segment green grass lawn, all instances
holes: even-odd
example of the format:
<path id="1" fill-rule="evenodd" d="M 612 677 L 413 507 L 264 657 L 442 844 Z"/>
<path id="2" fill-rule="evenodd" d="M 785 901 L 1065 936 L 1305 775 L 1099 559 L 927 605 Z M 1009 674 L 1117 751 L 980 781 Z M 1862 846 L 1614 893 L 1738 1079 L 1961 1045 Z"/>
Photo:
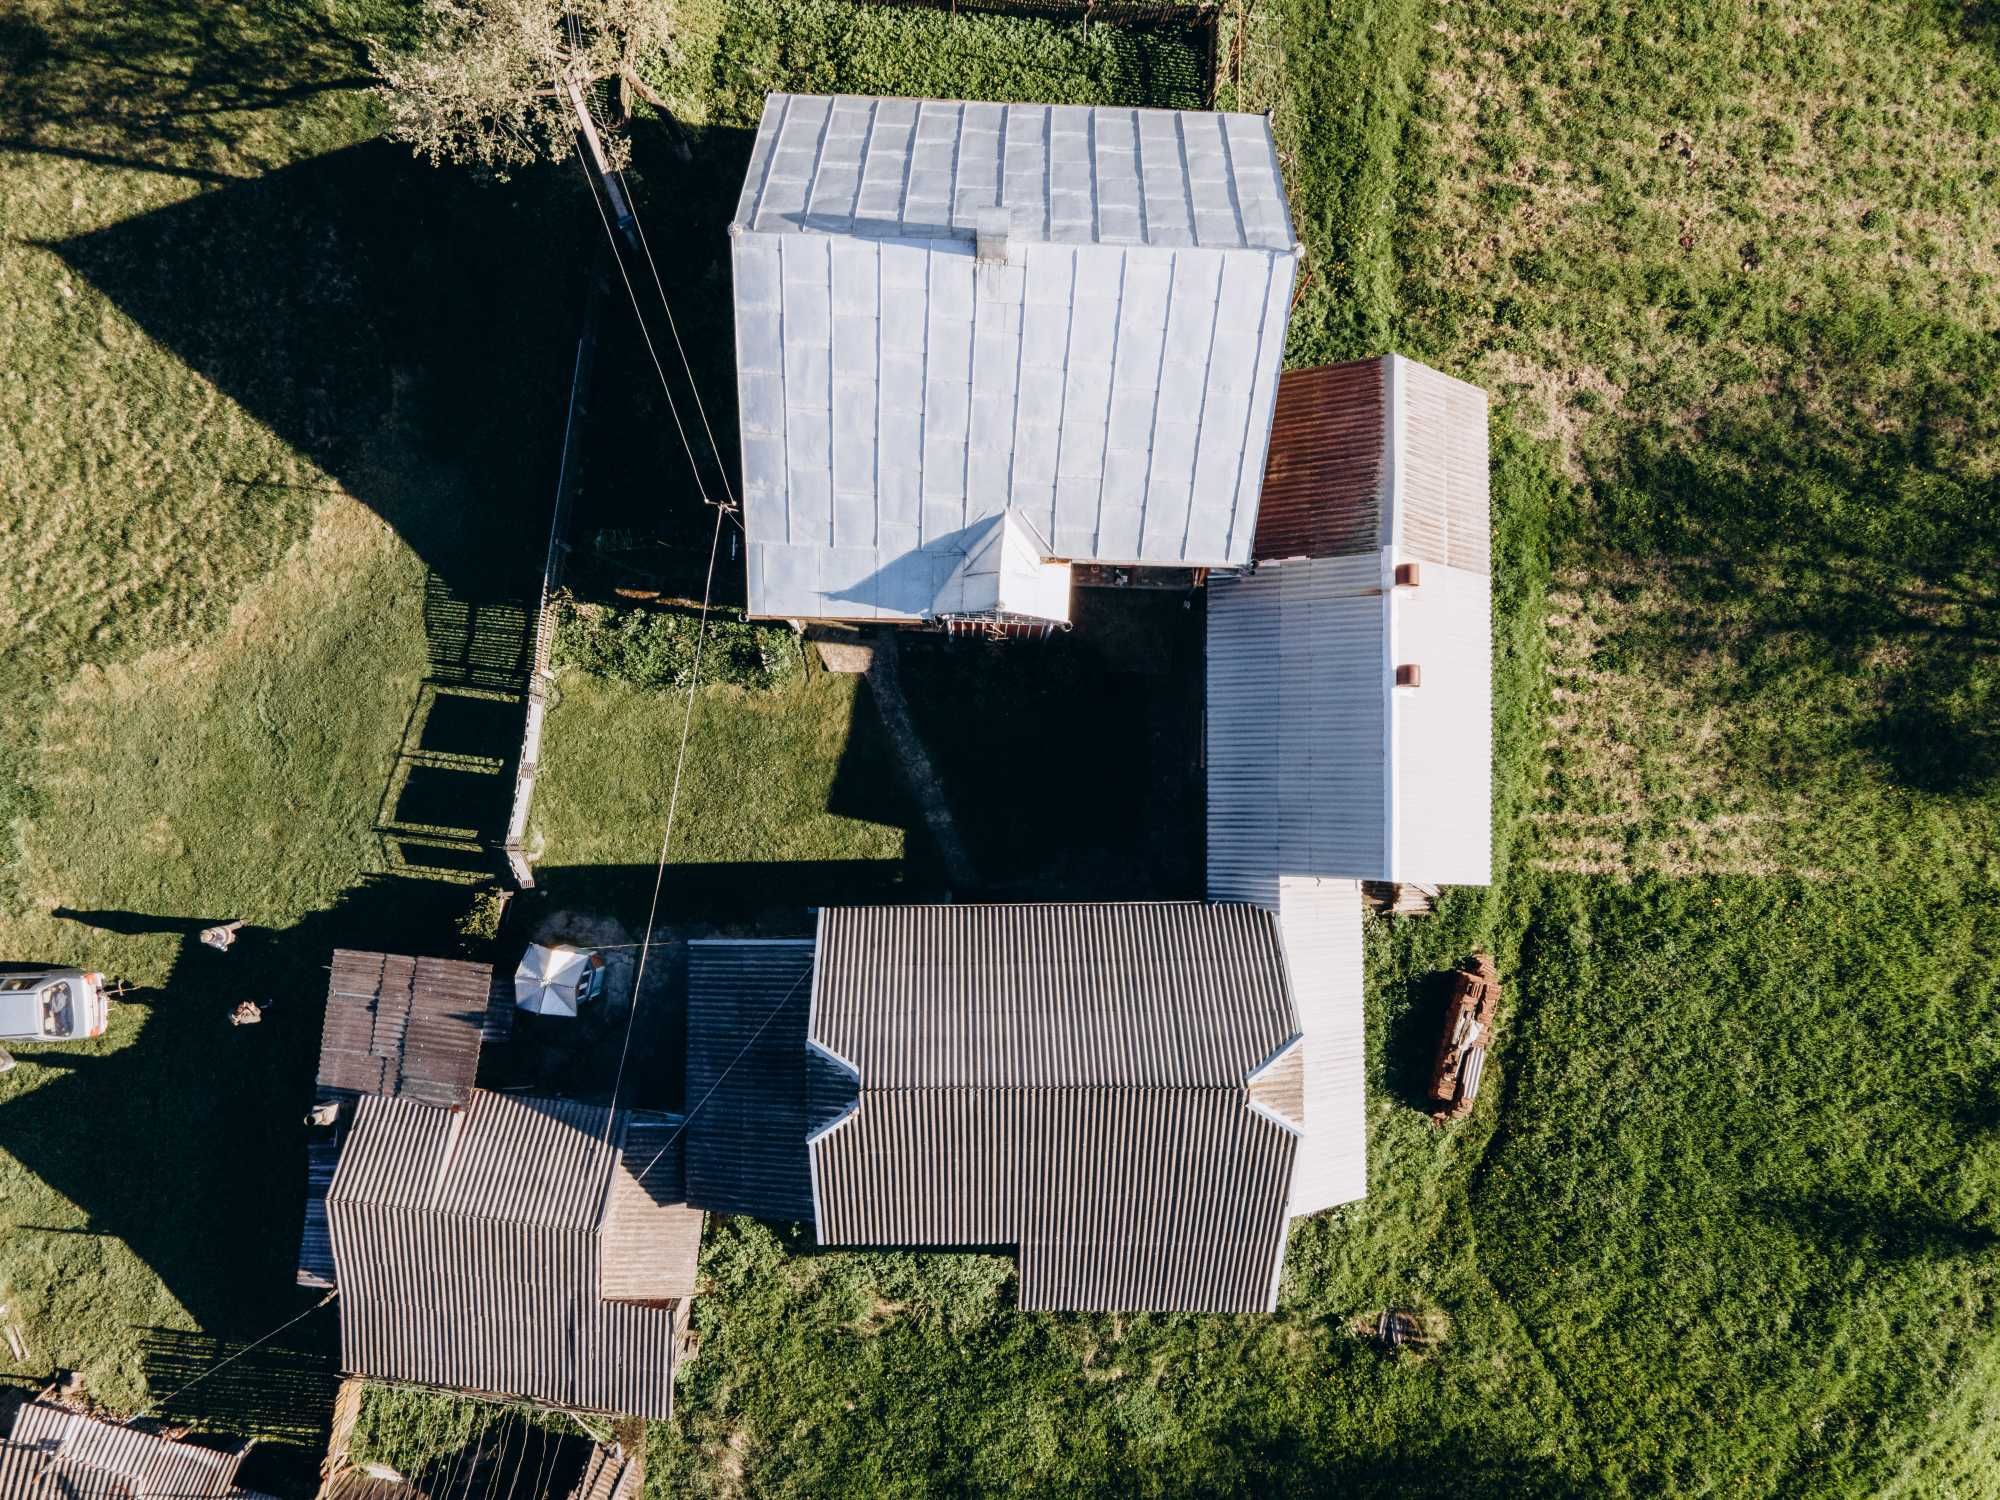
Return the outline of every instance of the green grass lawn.
<path id="1" fill-rule="evenodd" d="M 1274 112 L 1309 264 L 1288 351 L 1295 364 L 1401 347 L 1496 394 L 1499 882 L 1369 938 L 1371 1196 L 1294 1230 L 1276 1319 L 1021 1316 L 1005 1258 L 817 1253 L 791 1229 L 713 1222 L 677 1422 L 654 1429 L 651 1492 L 1994 1496 L 1993 1266 L 2000 1230 L 1993 1015 L 1999 969 L 1994 211 L 2000 72 L 1990 23 L 1969 7 L 1536 4 L 1252 6 L 1222 99 Z M 5 954 L 99 964 L 149 986 L 100 1044 L 28 1050 L 0 1083 L 0 1292 L 31 1346 L 12 1383 L 74 1365 L 103 1400 L 132 1409 L 295 1310 L 296 1139 L 326 948 L 441 933 L 465 887 L 422 875 L 417 827 L 486 825 L 502 774 L 467 667 L 517 635 L 564 381 L 574 205 L 527 179 L 493 188 L 433 175 L 375 146 L 354 39 L 395 10 L 30 4 L 0 20 L 0 486 L 0 675 Z M 937 881 L 859 683 L 821 673 L 700 691 L 664 908 L 670 921 L 795 931 L 806 905 L 924 893 Z M 1188 103 L 1182 44 L 1012 20 L 739 0 L 690 13 L 665 81 L 711 132 L 691 169 L 641 162 L 706 235 L 766 86 Z M 567 673 L 550 718 L 536 824 L 547 896 L 643 920 L 680 723 L 680 696 Z M 1467 1125 L 1438 1132 L 1412 1108 L 1437 1017 L 1436 974 L 1479 943 L 1499 954 L 1509 996 L 1486 1099 Z M 174 1414 L 309 1442 L 327 1329 L 308 1322 L 270 1362 L 190 1392 Z M 452 1402 L 374 1397 L 362 1447 L 417 1467 L 470 1419 Z M 726 346 L 719 248 L 685 247 L 698 361 Z M 1420 1309 L 1438 1338 L 1424 1353 L 1383 1356 L 1353 1330 L 1387 1305 Z M 261 930 L 226 959 L 200 952 L 191 925 L 229 914 Z M 232 1032 L 220 1013 L 249 990 L 278 1002 L 264 1027 Z M 650 437 L 586 484 L 662 471 Z M 1022 782 L 980 809 L 1003 851 L 1008 818 Z M 665 533 L 704 513 L 669 490 Z"/>

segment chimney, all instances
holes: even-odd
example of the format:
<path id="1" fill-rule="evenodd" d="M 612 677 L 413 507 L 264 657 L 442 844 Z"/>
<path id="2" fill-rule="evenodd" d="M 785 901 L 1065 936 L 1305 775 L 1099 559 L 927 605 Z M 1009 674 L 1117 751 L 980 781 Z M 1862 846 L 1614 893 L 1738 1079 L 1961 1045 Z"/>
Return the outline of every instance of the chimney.
<path id="1" fill-rule="evenodd" d="M 1007 259 L 1011 215 L 1003 205 L 979 209 L 976 220 L 976 259 L 981 262 L 1004 263 Z"/>

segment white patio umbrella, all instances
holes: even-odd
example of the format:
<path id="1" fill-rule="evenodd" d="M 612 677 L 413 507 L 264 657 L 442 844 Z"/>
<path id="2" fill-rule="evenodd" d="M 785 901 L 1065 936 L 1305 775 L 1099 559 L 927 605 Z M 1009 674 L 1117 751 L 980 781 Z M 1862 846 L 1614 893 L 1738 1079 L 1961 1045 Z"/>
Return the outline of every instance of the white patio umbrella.
<path id="1" fill-rule="evenodd" d="M 592 997 L 601 983 L 604 960 L 598 952 L 561 945 L 535 944 L 530 944 L 515 974 L 515 995 L 518 1008 L 533 1014 L 575 1017 L 581 1004 Z"/>

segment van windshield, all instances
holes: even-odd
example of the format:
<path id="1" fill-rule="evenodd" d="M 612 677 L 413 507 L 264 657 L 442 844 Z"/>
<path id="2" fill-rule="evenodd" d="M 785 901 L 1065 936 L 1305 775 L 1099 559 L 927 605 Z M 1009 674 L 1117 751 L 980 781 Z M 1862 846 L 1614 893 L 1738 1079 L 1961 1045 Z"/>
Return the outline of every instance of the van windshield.
<path id="1" fill-rule="evenodd" d="M 73 1028 L 72 993 L 70 984 L 65 980 L 48 985 L 42 993 L 43 1033 L 51 1037 L 68 1036 Z"/>

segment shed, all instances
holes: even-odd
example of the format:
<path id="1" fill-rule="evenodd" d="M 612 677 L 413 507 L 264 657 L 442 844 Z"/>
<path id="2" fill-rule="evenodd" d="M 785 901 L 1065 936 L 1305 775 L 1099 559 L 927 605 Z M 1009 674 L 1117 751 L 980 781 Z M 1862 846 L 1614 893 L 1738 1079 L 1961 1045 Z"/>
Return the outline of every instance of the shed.
<path id="1" fill-rule="evenodd" d="M 629 1118 L 586 1103 L 474 1091 L 464 1110 L 442 1110 L 401 1097 L 363 1097 L 326 1201 L 340 1290 L 341 1364 L 347 1373 L 494 1395 L 525 1397 L 585 1410 L 663 1419 L 671 1415 L 674 1358 L 685 1302 L 658 1295 L 692 1283 L 691 1245 L 698 1241 L 699 1211 L 656 1201 L 657 1119 L 631 1139 Z"/>
<path id="2" fill-rule="evenodd" d="M 334 1285 L 334 1264 L 327 1229 L 326 1197 L 356 1100 L 366 1096 L 397 1097 L 442 1108 L 463 1107 L 474 1089 L 483 1044 L 512 1034 L 512 1001 L 496 990 L 491 966 L 473 962 L 338 949 L 333 951 L 316 1084 L 316 1099 L 335 1116 L 308 1141 L 306 1199 L 296 1275 L 299 1285 L 328 1289 Z"/>
<path id="3" fill-rule="evenodd" d="M 17 1409 L 8 1441 L 0 1443 L 0 1495 L 7 1500 L 65 1500 L 82 1496 L 92 1500 L 270 1500 L 235 1486 L 235 1476 L 248 1450 L 246 1445 L 223 1450 L 181 1441 L 37 1399 Z"/>
<path id="4" fill-rule="evenodd" d="M 1186 903 L 825 909 L 821 915 L 808 1047 L 846 1072 L 848 1105 L 810 1137 L 813 1199 L 821 1244 L 1015 1248 L 1022 1308 L 1091 1311 L 1256 1311 L 1274 1308 L 1304 1114 L 1304 1051 L 1275 918 L 1254 908 Z"/>
<path id="5" fill-rule="evenodd" d="M 749 611 L 756 616 L 871 621 L 1066 620 L 1069 562 L 1195 566 L 1248 563 L 1297 253 L 1268 119 L 1240 114 L 773 94 L 767 98 L 732 231 Z"/>
<path id="6" fill-rule="evenodd" d="M 1491 656 L 1487 400 L 1479 389 L 1397 355 L 1376 360 L 1285 374 L 1281 383 L 1252 570 L 1210 580 L 1208 606 L 1208 887 L 1213 899 L 1247 900 L 1275 908 L 1281 880 L 1292 877 L 1481 885 L 1491 880 Z"/>

